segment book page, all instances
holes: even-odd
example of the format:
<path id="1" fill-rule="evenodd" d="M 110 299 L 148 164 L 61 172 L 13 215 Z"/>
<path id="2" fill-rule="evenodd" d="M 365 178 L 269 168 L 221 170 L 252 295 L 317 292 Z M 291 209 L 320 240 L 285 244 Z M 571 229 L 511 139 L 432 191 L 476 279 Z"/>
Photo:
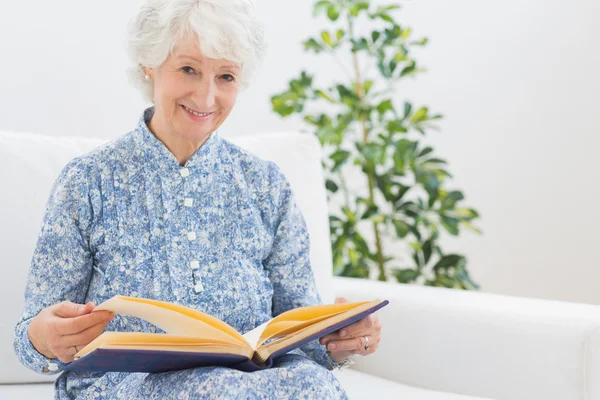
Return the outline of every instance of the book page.
<path id="1" fill-rule="evenodd" d="M 243 335 L 247 342 L 248 342 L 254 351 L 259 347 L 259 342 L 264 331 L 272 320 L 270 320 L 251 330 L 251 331 L 247 332 Z"/>
<path id="2" fill-rule="evenodd" d="M 256 343 L 256 348 L 260 347 L 264 341 L 271 339 L 288 335 L 324 320 L 353 309 L 363 306 L 366 302 L 349 303 L 327 304 L 303 307 L 293 309 L 279 315 L 266 323 L 267 325 L 262 331 Z"/>
<path id="3" fill-rule="evenodd" d="M 358 303 L 326 304 L 302 307 L 287 311 L 247 332 L 243 336 L 254 350 L 258 349 L 263 342 L 270 339 L 283 336 L 330 317 L 363 304 L 363 302 Z"/>
<path id="4" fill-rule="evenodd" d="M 171 335 L 202 337 L 207 337 L 244 345 L 249 345 L 245 338 L 233 328 L 227 324 L 207 314 L 185 307 L 170 303 L 153 300 L 121 296 L 115 296 L 97 306 L 94 310 L 107 310 L 115 313 L 137 317 L 149 322 Z"/>
<path id="5" fill-rule="evenodd" d="M 288 351 L 309 340 L 318 338 L 341 328 L 366 316 L 371 313 L 376 311 L 389 303 L 387 300 L 382 301 L 378 300 L 366 302 L 348 310 L 320 320 L 320 321 L 289 334 L 278 340 L 272 342 L 263 346 L 260 346 L 255 357 L 262 362 L 266 361 L 272 354 L 276 353 L 280 350 L 284 350 Z"/>
<path id="6" fill-rule="evenodd" d="M 168 334 L 156 334 L 141 332 L 105 332 L 82 349 L 75 356 L 75 360 L 88 354 L 97 348 L 139 349 L 150 350 L 196 352 L 205 352 L 210 351 L 222 353 L 238 354 L 247 356 L 248 358 L 252 358 L 253 350 L 246 346 L 242 346 L 226 341 L 222 341 L 211 338 L 206 338 L 186 336 L 179 336 Z"/>

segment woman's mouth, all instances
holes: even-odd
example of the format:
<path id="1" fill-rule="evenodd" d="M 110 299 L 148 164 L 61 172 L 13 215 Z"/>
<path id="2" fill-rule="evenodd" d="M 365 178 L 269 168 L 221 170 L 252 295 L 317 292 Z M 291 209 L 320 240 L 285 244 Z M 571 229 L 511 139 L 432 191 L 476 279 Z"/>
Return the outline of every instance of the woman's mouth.
<path id="1" fill-rule="evenodd" d="M 214 112 L 208 113 L 202 113 L 189 108 L 183 105 L 181 105 L 181 106 L 187 114 L 191 118 L 195 121 L 204 121 L 208 119 L 213 113 Z"/>

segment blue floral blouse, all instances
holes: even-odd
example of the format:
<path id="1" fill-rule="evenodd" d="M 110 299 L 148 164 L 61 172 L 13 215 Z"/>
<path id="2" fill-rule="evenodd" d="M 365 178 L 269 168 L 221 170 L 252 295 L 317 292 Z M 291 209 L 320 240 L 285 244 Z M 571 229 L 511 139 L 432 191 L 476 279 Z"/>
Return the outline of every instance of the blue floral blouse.
<path id="1" fill-rule="evenodd" d="M 115 295 L 137 296 L 178 303 L 211 314 L 244 333 L 273 317 L 292 308 L 320 303 L 309 260 L 309 237 L 305 222 L 286 178 L 274 163 L 265 161 L 221 138 L 215 131 L 182 167 L 168 148 L 149 131 L 147 124 L 155 110 L 149 107 L 143 114 L 136 129 L 86 155 L 73 159 L 63 170 L 52 188 L 27 281 L 24 314 L 16 327 L 14 347 L 21 362 L 35 371 L 48 374 L 61 372 L 65 365 L 58 360 L 45 358 L 31 344 L 27 332 L 31 319 L 44 308 L 66 300 L 78 303 L 100 303 Z M 329 399 L 348 398 L 329 369 L 333 362 L 317 340 L 278 358 L 273 368 L 250 373 L 219 367 L 206 367 L 158 374 L 136 373 L 82 373 L 64 372 L 55 382 L 57 399 L 189 399 L 202 398 L 237 399 Z M 105 328 L 110 331 L 156 332 L 158 328 L 140 319 L 118 315 Z"/>

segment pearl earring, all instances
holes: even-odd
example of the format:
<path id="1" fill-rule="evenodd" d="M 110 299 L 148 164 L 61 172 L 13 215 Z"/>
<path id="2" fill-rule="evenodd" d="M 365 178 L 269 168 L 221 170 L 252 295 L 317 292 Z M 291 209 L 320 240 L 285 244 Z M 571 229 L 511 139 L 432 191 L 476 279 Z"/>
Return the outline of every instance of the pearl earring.
<path id="1" fill-rule="evenodd" d="M 150 76 L 146 74 L 145 76 L 145 80 L 149 80 L 150 78 Z"/>

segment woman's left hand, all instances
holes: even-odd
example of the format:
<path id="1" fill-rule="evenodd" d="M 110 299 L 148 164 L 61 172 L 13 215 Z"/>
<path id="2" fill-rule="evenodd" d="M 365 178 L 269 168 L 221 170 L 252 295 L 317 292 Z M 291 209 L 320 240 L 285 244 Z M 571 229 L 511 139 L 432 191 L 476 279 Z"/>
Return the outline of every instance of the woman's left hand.
<path id="1" fill-rule="evenodd" d="M 333 359 L 337 362 L 341 362 L 351 355 L 355 354 L 366 355 L 374 353 L 377 349 L 381 336 L 381 325 L 375 313 L 370 315 L 352 324 L 319 339 L 320 344 L 325 345 L 330 352 Z M 349 301 L 344 298 L 336 298 L 335 303 L 345 303 Z"/>

